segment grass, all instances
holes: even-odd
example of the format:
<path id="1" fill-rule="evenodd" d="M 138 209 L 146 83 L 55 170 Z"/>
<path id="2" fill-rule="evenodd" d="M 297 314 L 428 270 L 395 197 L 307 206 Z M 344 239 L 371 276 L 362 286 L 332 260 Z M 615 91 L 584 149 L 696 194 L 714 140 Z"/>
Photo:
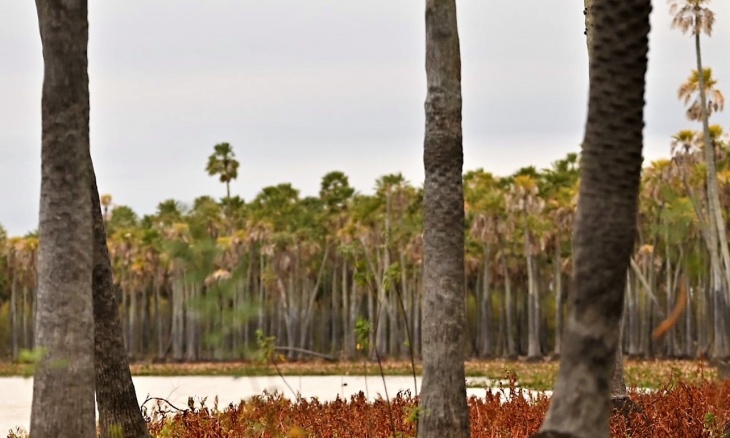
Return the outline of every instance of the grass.
<path id="1" fill-rule="evenodd" d="M 633 387 L 660 389 L 670 378 L 679 378 L 688 383 L 700 382 L 703 378 L 712 379 L 717 378 L 715 369 L 708 366 L 706 362 L 693 360 L 627 360 L 625 364 L 625 376 L 627 385 Z M 131 365 L 133 376 L 274 376 L 278 374 L 272 366 L 258 362 L 246 361 L 226 362 L 166 363 L 137 362 Z M 469 361 L 465 364 L 467 377 L 481 377 L 494 380 L 504 379 L 507 374 L 516 373 L 520 387 L 540 390 L 551 389 L 555 383 L 559 363 L 555 361 L 544 361 L 534 362 L 499 360 Z M 278 362 L 278 368 L 284 376 L 303 375 L 363 375 L 363 362 L 344 362 L 304 361 L 302 362 Z M 411 375 L 411 366 L 409 361 L 383 361 L 383 371 L 384 375 Z M 0 362 L 0 376 L 27 376 L 29 368 L 27 364 Z M 379 371 L 376 363 L 368 363 L 368 374 L 377 375 Z M 415 368 L 419 375 L 423 371 L 418 363 Z"/>

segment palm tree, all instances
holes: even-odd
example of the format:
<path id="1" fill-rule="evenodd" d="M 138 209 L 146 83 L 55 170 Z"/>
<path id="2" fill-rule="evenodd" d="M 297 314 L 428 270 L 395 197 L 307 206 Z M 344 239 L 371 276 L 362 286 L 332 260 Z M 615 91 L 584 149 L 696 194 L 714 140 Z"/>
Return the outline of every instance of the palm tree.
<path id="1" fill-rule="evenodd" d="M 544 201 L 538 197 L 538 186 L 536 181 L 528 175 L 516 175 L 514 179 L 507 197 L 507 209 L 514 215 L 517 222 L 521 225 L 523 237 L 523 255 L 525 256 L 528 282 L 528 356 L 532 360 L 541 356 L 539 329 L 540 314 L 539 295 L 537 280 L 536 255 L 540 252 L 539 237 L 536 232 L 534 223 L 537 215 L 541 214 L 544 208 Z"/>
<path id="2" fill-rule="evenodd" d="M 43 354 L 34 376 L 30 434 L 39 438 L 63 436 L 73 430 L 74 437 L 96 437 L 94 386 L 94 322 L 92 289 L 93 241 L 90 188 L 91 184 L 87 158 L 89 154 L 89 100 L 87 47 L 88 43 L 88 9 L 85 1 L 71 3 L 39 0 L 36 2 L 44 59 L 44 76 L 42 98 L 42 137 L 41 198 L 39 220 L 39 242 L 37 314 L 35 329 L 35 345 Z"/>
<path id="3" fill-rule="evenodd" d="M 481 289 L 476 293 L 478 305 L 477 318 L 477 351 L 481 357 L 491 356 L 493 347 L 491 336 L 491 303 L 492 299 L 490 291 L 492 281 L 490 275 L 492 268 L 491 264 L 492 252 L 494 248 L 499 242 L 499 236 L 498 229 L 504 217 L 504 196 L 496 185 L 497 179 L 491 174 L 479 169 L 473 172 L 467 172 L 464 177 L 465 203 L 465 209 L 470 219 L 470 236 L 481 247 L 483 264 L 482 268 Z"/>
<path id="4" fill-rule="evenodd" d="M 100 198 L 100 203 L 103 211 L 102 215 L 105 222 L 107 222 L 110 218 L 110 209 L 112 205 L 112 195 L 108 194 L 103 194 Z"/>
<path id="5" fill-rule="evenodd" d="M 728 300 L 728 293 L 730 289 L 730 249 L 728 245 L 726 228 L 720 205 L 714 145 L 711 138 L 709 119 L 711 112 L 722 109 L 724 99 L 721 93 L 714 88 L 716 84 L 712 77 L 710 69 L 703 69 L 701 51 L 701 34 L 711 35 L 715 19 L 713 11 L 706 7 L 710 0 L 670 0 L 670 12 L 673 16 L 672 27 L 677 27 L 684 33 L 691 32 L 695 41 L 696 69 L 686 84 L 679 89 L 680 98 L 684 98 L 685 104 L 689 103 L 691 95 L 697 90 L 699 99 L 692 102 L 687 115 L 693 120 L 700 120 L 703 126 L 704 156 L 706 171 L 708 206 L 708 220 L 712 236 L 711 245 L 718 246 L 724 266 L 724 270 L 716 271 L 717 265 L 712 269 L 718 277 L 713 283 L 713 292 L 715 296 L 715 305 L 720 308 L 717 311 L 724 315 Z M 727 335 L 716 333 L 714 345 L 714 355 L 719 358 L 730 357 L 730 344 Z M 707 98 L 708 91 L 712 95 L 712 99 Z M 716 251 L 713 247 L 710 252 Z"/>
<path id="6" fill-rule="evenodd" d="M 462 181 L 463 152 L 462 135 L 461 61 L 455 0 L 426 0 L 426 55 L 427 95 L 425 107 L 426 125 L 423 156 L 425 171 L 424 196 L 424 266 L 422 343 L 423 347 L 423 377 L 420 398 L 419 437 L 468 437 L 470 428 L 466 398 L 464 362 L 465 355 L 466 325 L 464 285 L 464 205 Z"/>
<path id="7" fill-rule="evenodd" d="M 717 81 L 712 75 L 712 68 L 704 68 L 702 81 L 701 81 L 697 70 L 693 70 L 687 80 L 682 84 L 678 90 L 678 97 L 686 105 L 692 102 L 687 111 L 687 115 L 690 120 L 695 120 L 699 121 L 703 120 L 703 113 L 701 110 L 701 99 L 699 94 L 700 86 L 700 82 L 704 83 L 705 90 L 705 94 L 710 96 L 707 100 L 706 108 L 705 112 L 709 118 L 713 112 L 723 111 L 724 105 L 724 94 L 716 87 Z"/>
<path id="8" fill-rule="evenodd" d="M 610 381 L 614 366 L 629 258 L 634 246 L 642 154 L 643 113 L 651 0 L 629 1 L 594 0 L 591 10 L 595 23 L 592 47 L 588 116 L 581 160 L 581 175 L 574 241 L 575 254 L 573 283 L 568 300 L 568 315 L 564 329 L 560 369 L 551 404 L 541 430 L 543 436 L 555 435 L 604 438 L 609 436 Z M 617 36 L 613 23 L 622 23 L 621 37 Z"/>
<path id="9" fill-rule="evenodd" d="M 712 296 L 715 303 L 713 307 L 714 315 L 713 321 L 715 334 L 714 339 L 714 355 L 724 357 L 729 346 L 725 326 L 725 302 L 723 290 L 727 292 L 721 256 L 721 241 L 718 237 L 713 219 L 713 213 L 710 187 L 707 181 L 707 174 L 698 182 L 697 164 L 706 161 L 708 149 L 715 159 L 714 148 L 707 148 L 703 136 L 693 130 L 683 130 L 672 136 L 671 150 L 673 154 L 673 161 L 677 169 L 685 190 L 694 208 L 702 236 L 709 254 L 710 268 L 710 279 L 712 286 Z M 718 127 L 714 126 L 709 128 L 711 145 L 721 133 Z"/>
<path id="10" fill-rule="evenodd" d="M 236 159 L 232 147 L 229 143 L 219 143 L 214 146 L 214 153 L 209 156 L 206 171 L 211 176 L 218 175 L 220 181 L 226 184 L 226 199 L 230 199 L 230 181 L 237 179 L 238 173 L 239 163 Z"/>

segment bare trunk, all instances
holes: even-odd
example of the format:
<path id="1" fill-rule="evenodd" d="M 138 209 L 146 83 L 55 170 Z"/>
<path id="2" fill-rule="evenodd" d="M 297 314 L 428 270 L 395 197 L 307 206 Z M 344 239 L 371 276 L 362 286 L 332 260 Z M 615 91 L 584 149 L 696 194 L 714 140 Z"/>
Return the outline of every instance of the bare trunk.
<path id="1" fill-rule="evenodd" d="M 550 432 L 575 437 L 609 438 L 610 384 L 615 365 L 627 270 L 635 239 L 638 196 L 642 159 L 644 93 L 648 46 L 650 0 L 617 2 L 594 0 L 591 10 L 595 24 L 592 46 L 588 116 L 581 160 L 580 192 L 575 227 L 575 257 L 573 283 L 569 296 L 568 312 L 564 333 L 560 370 L 549 409 L 541 430 L 546 436 Z M 612 23 L 622 22 L 622 38 L 617 37 Z"/>
<path id="2" fill-rule="evenodd" d="M 92 180 L 91 191 L 91 210 L 94 230 L 93 306 L 95 325 L 95 355 L 94 360 L 97 404 L 99 421 L 100 438 L 135 438 L 148 436 L 147 426 L 140 410 L 123 340 L 121 322 L 115 293 L 103 219 L 99 203 L 99 196 L 90 156 L 89 163 Z"/>
<path id="3" fill-rule="evenodd" d="M 562 264 L 560 242 L 559 236 L 556 241 L 554 264 L 554 282 L 556 306 L 555 335 L 555 343 L 554 354 L 559 356 L 561 351 L 561 345 L 563 321 L 563 298 L 562 275 Z"/>
<path id="4" fill-rule="evenodd" d="M 173 359 L 180 362 L 183 358 L 184 332 L 184 281 L 180 272 L 173 274 L 172 295 L 172 319 L 171 328 L 172 350 Z"/>
<path id="5" fill-rule="evenodd" d="M 35 438 L 96 437 L 94 389 L 94 315 L 92 290 L 93 240 L 88 159 L 89 149 L 89 88 L 87 52 L 88 40 L 88 12 L 86 0 L 64 2 L 37 0 L 36 4 L 43 51 L 44 71 L 42 98 L 42 148 L 39 229 L 37 313 L 35 320 L 35 345 L 42 354 L 34 375 L 30 433 Z"/>
<path id="6" fill-rule="evenodd" d="M 185 307 L 185 330 L 186 352 L 186 360 L 190 361 L 194 361 L 198 359 L 198 344 L 197 339 L 200 328 L 200 324 L 198 316 L 196 297 L 197 299 L 196 286 L 186 280 L 184 285 L 185 295 L 184 303 Z"/>
<path id="7" fill-rule="evenodd" d="M 469 437 L 469 415 L 466 400 L 464 361 L 465 357 L 466 327 L 464 280 L 464 205 L 462 181 L 463 155 L 461 117 L 462 108 L 461 87 L 461 64 L 455 0 L 426 0 L 426 67 L 428 90 L 425 107 L 426 129 L 424 144 L 424 270 L 423 323 L 423 378 L 420 396 L 419 437 L 431 438 Z"/>
<path id="8" fill-rule="evenodd" d="M 506 325 L 505 330 L 507 341 L 507 357 L 515 357 L 517 354 L 514 337 L 513 320 L 513 309 L 511 285 L 507 261 L 506 257 L 503 252 L 502 257 L 502 264 L 504 280 L 505 294 L 505 319 Z"/>
<path id="9" fill-rule="evenodd" d="M 331 322 L 330 351 L 335 352 L 341 349 L 341 343 L 340 339 L 341 329 L 341 317 L 340 319 L 341 312 L 340 295 L 337 288 L 339 278 L 337 274 L 338 261 L 336 256 L 333 265 L 331 279 L 331 286 L 330 291 L 331 297 L 331 305 L 330 318 Z"/>
<path id="10" fill-rule="evenodd" d="M 29 321 L 34 321 L 35 317 L 36 299 L 29 300 L 29 296 L 31 295 L 28 286 L 23 286 L 22 289 L 21 317 L 22 333 L 22 342 L 23 348 L 28 349 L 32 348 L 33 343 L 30 325 Z M 28 304 L 30 300 L 30 310 Z"/>
<path id="11" fill-rule="evenodd" d="M 539 299 L 535 275 L 535 266 L 534 258 L 531 252 L 530 232 L 526 227 L 525 234 L 525 252 L 527 265 L 528 283 L 528 357 L 533 359 L 541 356 L 539 332 Z"/>
<path id="12" fill-rule="evenodd" d="M 165 349 L 163 327 L 163 321 L 161 313 L 161 307 L 160 286 L 155 283 L 153 287 L 154 291 L 154 310 L 156 322 L 157 346 L 157 356 L 158 360 L 162 360 L 165 356 Z"/>
<path id="13" fill-rule="evenodd" d="M 19 353 L 19 328 L 17 310 L 18 305 L 17 302 L 18 289 L 17 285 L 18 281 L 17 274 L 17 268 L 14 268 L 12 275 L 10 298 L 10 313 L 11 323 L 10 321 L 11 328 L 12 358 L 14 361 L 18 359 Z"/>
<path id="14" fill-rule="evenodd" d="M 694 30 L 695 38 L 696 60 L 697 67 L 704 142 L 704 156 L 706 168 L 707 192 L 710 226 L 713 237 L 711 241 L 710 256 L 716 259 L 712 261 L 712 270 L 713 276 L 718 276 L 712 281 L 714 298 L 714 337 L 713 356 L 722 359 L 730 357 L 730 346 L 728 346 L 728 339 L 725 316 L 728 288 L 730 284 L 730 253 L 728 249 L 727 234 L 720 203 L 715 158 L 715 146 L 710 134 L 707 110 L 707 103 L 703 69 L 701 57 L 700 30 L 697 26 Z M 724 270 L 720 266 L 720 254 L 724 265 Z"/>
<path id="15" fill-rule="evenodd" d="M 134 290 L 129 290 L 130 298 L 128 317 L 128 325 L 127 348 L 129 356 L 133 361 L 136 356 L 137 352 L 137 310 L 138 306 L 137 299 L 138 292 Z"/>
<path id="16" fill-rule="evenodd" d="M 492 346 L 490 336 L 491 315 L 490 276 L 490 267 L 489 263 L 491 255 L 490 246 L 488 243 L 483 246 L 483 255 L 482 290 L 481 294 L 479 318 L 478 322 L 479 326 L 479 353 L 481 357 L 489 357 L 492 353 Z"/>

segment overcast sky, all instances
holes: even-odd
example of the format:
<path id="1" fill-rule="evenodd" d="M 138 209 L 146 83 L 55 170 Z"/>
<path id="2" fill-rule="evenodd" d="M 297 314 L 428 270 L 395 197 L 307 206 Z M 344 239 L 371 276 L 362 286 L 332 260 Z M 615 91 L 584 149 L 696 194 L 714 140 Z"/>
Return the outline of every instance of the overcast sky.
<path id="1" fill-rule="evenodd" d="M 305 195 L 316 195 L 322 175 L 331 170 L 343 170 L 358 190 L 371 193 L 376 177 L 400 171 L 415 185 L 422 184 L 423 103 L 425 96 L 423 1 L 409 0 L 154 0 L 90 2 L 91 145 L 101 193 L 111 193 L 115 203 L 129 205 L 141 214 L 153 213 L 158 202 L 172 197 L 189 204 L 199 195 L 223 196 L 226 188 L 203 171 L 214 143 L 231 142 L 242 165 L 231 190 L 249 200 L 263 187 L 289 181 Z M 582 0 L 520 1 L 458 0 L 463 72 L 465 170 L 481 167 L 504 176 L 525 165 L 545 166 L 579 148 L 585 119 L 587 92 L 587 57 L 583 32 Z M 13 235 L 36 229 L 40 180 L 40 100 L 42 80 L 42 57 L 34 2 L 3 2 L 0 28 L 0 223 Z M 670 28 L 667 3 L 655 0 L 652 18 L 645 157 L 649 160 L 668 155 L 669 136 L 681 129 L 699 127 L 687 121 L 675 92 L 695 64 L 692 39 Z M 722 0 L 711 3 L 717 17 L 714 36 L 703 41 L 705 65 L 713 67 L 721 88 L 730 83 L 730 2 Z M 730 117 L 723 113 L 713 120 L 730 129 Z"/>

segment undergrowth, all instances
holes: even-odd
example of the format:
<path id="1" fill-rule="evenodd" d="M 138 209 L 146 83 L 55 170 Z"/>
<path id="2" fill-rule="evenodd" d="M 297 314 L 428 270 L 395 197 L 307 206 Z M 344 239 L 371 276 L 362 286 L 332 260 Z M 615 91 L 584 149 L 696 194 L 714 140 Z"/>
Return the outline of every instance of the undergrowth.
<path id="1" fill-rule="evenodd" d="M 367 437 L 405 438 L 414 436 L 419 415 L 426 414 L 418 410 L 416 398 L 407 390 L 391 398 L 389 406 L 383 399 L 369 402 L 363 393 L 353 396 L 348 400 L 339 399 L 329 402 L 321 402 L 315 399 L 300 399 L 293 403 L 279 394 L 266 394 L 220 409 L 216 402 L 210 408 L 204 401 L 177 414 L 160 402 L 148 416 L 150 433 L 154 437 L 259 437 L 263 438 L 306 437 L 328 438 Z M 638 409 L 626 415 L 614 413 L 611 418 L 611 436 L 616 437 L 652 437 L 661 438 L 688 437 L 719 438 L 730 418 L 730 382 L 722 383 L 710 380 L 690 384 L 678 379 L 673 379 L 660 390 L 649 392 L 631 392 L 631 399 L 638 405 Z M 549 397 L 544 394 L 533 396 L 515 386 L 512 378 L 512 384 L 498 389 L 486 389 L 484 397 L 470 397 L 469 404 L 472 438 L 526 438 L 537 431 L 548 409 Z"/>

